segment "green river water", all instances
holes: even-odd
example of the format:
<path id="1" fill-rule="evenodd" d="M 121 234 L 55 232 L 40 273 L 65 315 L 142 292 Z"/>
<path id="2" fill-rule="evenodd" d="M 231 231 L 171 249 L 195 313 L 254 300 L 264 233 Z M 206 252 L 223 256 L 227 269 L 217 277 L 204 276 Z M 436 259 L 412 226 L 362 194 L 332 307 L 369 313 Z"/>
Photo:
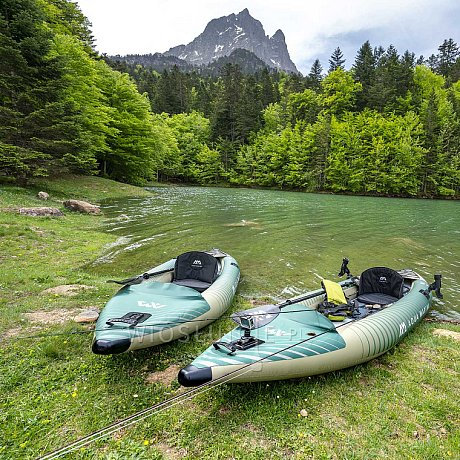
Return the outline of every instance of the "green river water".
<path id="1" fill-rule="evenodd" d="M 268 297 L 279 300 L 319 287 L 321 277 L 336 280 L 343 256 L 349 258 L 351 272 L 357 274 L 371 266 L 388 266 L 392 268 L 412 268 L 431 282 L 433 273 L 442 273 L 444 300 L 435 302 L 430 314 L 440 319 L 460 319 L 460 202 L 450 201 L 342 196 L 265 190 L 193 187 L 155 187 L 151 197 L 114 200 L 107 200 L 103 205 L 107 217 L 106 230 L 117 235 L 118 239 L 95 263 L 93 269 L 111 276 L 118 274 L 121 278 L 140 273 L 185 251 L 218 248 L 234 256 L 240 265 L 242 277 L 238 294 L 250 298 Z"/>

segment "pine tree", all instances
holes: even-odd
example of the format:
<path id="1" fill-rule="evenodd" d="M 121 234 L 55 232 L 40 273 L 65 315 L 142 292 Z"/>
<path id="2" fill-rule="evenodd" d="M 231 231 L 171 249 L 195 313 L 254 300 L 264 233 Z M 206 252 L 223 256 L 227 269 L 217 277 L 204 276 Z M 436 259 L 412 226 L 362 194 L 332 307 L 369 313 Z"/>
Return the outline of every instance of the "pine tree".
<path id="1" fill-rule="evenodd" d="M 69 104 L 61 104 L 60 95 L 65 83 L 62 78 L 59 58 L 48 58 L 52 43 L 53 33 L 45 24 L 49 19 L 41 4 L 33 0 L 4 0 L 0 14 L 0 119 L 1 123 L 0 134 L 0 167 L 3 173 L 25 182 L 31 176 L 46 174 L 54 159 L 59 158 L 75 134 L 68 117 L 73 109 Z"/>
<path id="2" fill-rule="evenodd" d="M 307 77 L 307 87 L 315 90 L 319 90 L 321 87 L 321 82 L 323 78 L 323 69 L 319 60 L 320 59 L 316 59 L 313 64 Z"/>
<path id="3" fill-rule="evenodd" d="M 330 67 L 329 68 L 329 73 L 330 73 L 340 68 L 343 70 L 345 69 L 344 67 L 345 59 L 343 58 L 343 54 L 339 47 L 337 47 L 332 54 L 330 59 L 329 60 Z"/>
<path id="4" fill-rule="evenodd" d="M 401 94 L 401 64 L 399 54 L 394 46 L 390 45 L 383 55 L 380 48 L 376 53 L 379 57 L 376 64 L 374 84 L 368 89 L 368 107 L 378 109 L 381 113 L 387 109 L 390 111 L 394 109 L 397 103 L 397 99 Z"/>
<path id="5" fill-rule="evenodd" d="M 437 56 L 437 71 L 446 78 L 450 76 L 452 68 L 460 57 L 460 50 L 456 42 L 451 38 L 444 40 L 443 44 L 439 46 L 438 50 L 439 52 Z"/>
<path id="6" fill-rule="evenodd" d="M 359 50 L 352 68 L 355 81 L 362 83 L 362 92 L 357 95 L 357 109 L 362 110 L 369 105 L 370 95 L 370 90 L 375 81 L 376 57 L 375 59 L 374 53 L 369 41 L 366 41 Z"/>
<path id="7" fill-rule="evenodd" d="M 277 98 L 273 82 L 269 72 L 268 68 L 264 68 L 260 73 L 256 74 L 257 79 L 258 77 L 260 88 L 260 100 L 264 108 L 270 104 L 277 101 Z"/>
<path id="8" fill-rule="evenodd" d="M 222 74 L 218 84 L 218 91 L 215 100 L 211 127 L 213 140 L 222 138 L 232 143 L 241 141 L 242 140 L 237 128 L 239 106 L 241 102 L 241 92 L 243 77 L 239 66 L 231 64 L 226 64 L 222 70 Z"/>

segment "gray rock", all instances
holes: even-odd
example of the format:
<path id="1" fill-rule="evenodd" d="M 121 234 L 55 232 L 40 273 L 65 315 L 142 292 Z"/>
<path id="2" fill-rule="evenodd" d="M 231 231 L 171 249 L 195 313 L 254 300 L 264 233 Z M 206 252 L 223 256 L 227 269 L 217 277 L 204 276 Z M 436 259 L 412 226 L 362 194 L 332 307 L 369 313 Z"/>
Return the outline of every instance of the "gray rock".
<path id="1" fill-rule="evenodd" d="M 39 193 L 38 191 L 37 197 L 42 200 L 48 200 L 49 196 L 49 194 L 47 192 L 41 191 Z"/>
<path id="2" fill-rule="evenodd" d="M 31 208 L 20 208 L 19 211 L 20 214 L 32 216 L 39 216 L 56 217 L 60 217 L 65 215 L 59 209 L 50 207 L 33 207 Z"/>
<path id="3" fill-rule="evenodd" d="M 75 322 L 82 323 L 89 323 L 96 322 L 99 316 L 100 311 L 96 308 L 90 308 L 78 314 L 74 319 Z"/>
<path id="4" fill-rule="evenodd" d="M 63 203 L 65 207 L 73 211 L 90 214 L 98 214 L 101 212 L 100 207 L 84 201 L 79 200 L 75 200 L 71 199 L 73 200 L 68 200 Z"/>

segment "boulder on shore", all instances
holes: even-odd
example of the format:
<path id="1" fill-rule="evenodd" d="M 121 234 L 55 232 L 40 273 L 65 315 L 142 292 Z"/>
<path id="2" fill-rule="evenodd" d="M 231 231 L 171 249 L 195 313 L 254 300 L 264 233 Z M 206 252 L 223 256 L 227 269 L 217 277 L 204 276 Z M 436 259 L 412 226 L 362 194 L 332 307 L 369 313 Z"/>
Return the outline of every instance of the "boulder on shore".
<path id="1" fill-rule="evenodd" d="M 50 207 L 33 207 L 31 208 L 21 208 L 19 209 L 19 213 L 23 215 L 36 216 L 59 217 L 64 216 L 64 214 L 59 209 Z"/>
<path id="2" fill-rule="evenodd" d="M 100 310 L 95 307 L 93 307 L 79 313 L 74 319 L 75 322 L 82 323 L 91 323 L 96 322 L 99 316 L 99 311 Z"/>
<path id="3" fill-rule="evenodd" d="M 41 191 L 39 193 L 38 191 L 37 197 L 42 200 L 48 200 L 49 196 L 49 194 L 47 192 Z"/>
<path id="4" fill-rule="evenodd" d="M 84 201 L 71 199 L 71 200 L 64 201 L 64 206 L 69 209 L 73 211 L 90 214 L 98 214 L 101 212 L 100 207 Z"/>

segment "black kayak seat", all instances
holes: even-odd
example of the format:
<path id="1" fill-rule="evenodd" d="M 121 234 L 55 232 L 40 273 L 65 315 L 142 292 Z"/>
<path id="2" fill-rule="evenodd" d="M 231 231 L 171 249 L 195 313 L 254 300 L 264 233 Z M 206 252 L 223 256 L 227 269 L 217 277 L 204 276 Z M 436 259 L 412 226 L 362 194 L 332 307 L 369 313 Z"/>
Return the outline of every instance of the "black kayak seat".
<path id="1" fill-rule="evenodd" d="M 204 252 L 196 251 L 191 251 L 182 254 L 176 258 L 172 283 L 194 289 L 199 292 L 203 292 L 210 287 L 217 277 L 218 271 L 218 262 L 216 258 Z"/>
<path id="2" fill-rule="evenodd" d="M 375 304 L 386 305 L 398 301 L 403 295 L 404 278 L 396 271 L 386 267 L 375 267 L 366 270 L 360 275 L 359 288 L 357 300 L 365 304 Z"/>

